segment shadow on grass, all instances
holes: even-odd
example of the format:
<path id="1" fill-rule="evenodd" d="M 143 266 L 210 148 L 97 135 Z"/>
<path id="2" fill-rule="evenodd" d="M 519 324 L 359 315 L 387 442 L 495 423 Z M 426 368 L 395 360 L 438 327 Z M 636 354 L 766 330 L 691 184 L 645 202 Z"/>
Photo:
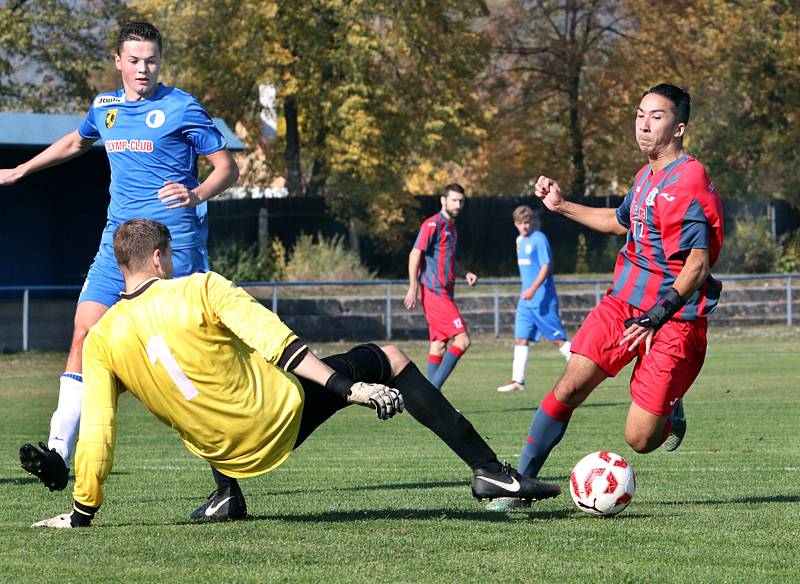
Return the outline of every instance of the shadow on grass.
<path id="1" fill-rule="evenodd" d="M 0 485 L 21 485 L 39 483 L 39 479 L 33 476 L 27 475 L 29 476 L 11 477 L 0 477 Z"/>
<path id="2" fill-rule="evenodd" d="M 328 486 L 310 487 L 299 487 L 291 489 L 259 491 L 256 483 L 242 482 L 246 498 L 249 492 L 254 495 L 270 497 L 302 494 L 332 492 L 347 492 L 401 490 L 416 490 L 441 488 L 462 487 L 468 489 L 470 484 L 469 480 L 460 480 L 458 481 L 440 481 L 405 483 L 394 483 L 366 485 L 336 488 Z M 568 480 L 568 475 L 558 477 L 541 477 L 545 480 L 555 482 Z M 195 500 L 197 497 L 178 497 L 182 500 Z M 248 484 L 253 485 L 255 489 L 246 487 Z M 209 487 L 213 489 L 213 483 Z"/>
<path id="3" fill-rule="evenodd" d="M 521 406 L 501 408 L 480 408 L 465 410 L 465 415 L 497 413 L 524 412 L 534 413 L 539 407 L 527 406 Z M 629 401 L 625 402 L 586 403 L 585 403 L 580 406 L 582 409 L 587 408 L 604 408 L 611 407 L 615 408 L 630 405 Z"/>
<path id="4" fill-rule="evenodd" d="M 292 514 L 272 513 L 251 515 L 243 521 L 249 522 L 278 520 L 283 522 L 304 523 L 350 523 L 358 521 L 415 520 L 433 520 L 478 521 L 490 523 L 502 523 L 522 519 L 551 520 L 564 518 L 575 514 L 572 509 L 552 510 L 538 512 L 534 510 L 510 513 L 494 512 L 482 510 L 468 511 L 449 508 L 438 508 L 436 509 L 383 509 L 340 511 Z M 198 523 L 194 521 L 188 520 L 176 522 L 176 525 L 191 525 Z"/>
<path id="5" fill-rule="evenodd" d="M 35 484 L 39 484 L 40 480 L 36 477 L 32 475 L 24 475 L 17 477 L 0 477 L 0 485 L 16 485 Z M 110 475 L 127 475 L 132 473 L 126 471 L 112 471 Z M 69 482 L 74 482 L 75 478 L 73 474 L 69 474 Z M 67 488 L 71 490 L 69 483 Z"/>
<path id="6" fill-rule="evenodd" d="M 727 499 L 723 500 L 719 499 L 690 500 L 670 501 L 662 501 L 658 504 L 674 506 L 697 505 L 719 505 L 742 504 L 779 503 L 800 503 L 800 495 L 775 495 L 771 496 L 743 497 Z"/>

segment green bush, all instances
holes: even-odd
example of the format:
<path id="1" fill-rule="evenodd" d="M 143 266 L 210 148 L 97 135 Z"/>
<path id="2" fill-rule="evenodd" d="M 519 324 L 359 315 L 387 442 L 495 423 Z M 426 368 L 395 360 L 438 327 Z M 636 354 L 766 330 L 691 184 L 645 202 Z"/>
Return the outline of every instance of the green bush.
<path id="1" fill-rule="evenodd" d="M 595 273 L 608 273 L 613 272 L 617 259 L 618 255 L 626 240 L 624 236 L 616 236 L 610 235 L 604 238 L 604 244 L 593 246 L 589 254 L 589 271 Z"/>
<path id="2" fill-rule="evenodd" d="M 585 273 L 589 272 L 589 264 L 588 257 L 587 242 L 585 234 L 581 233 L 578 236 L 578 240 L 576 254 L 575 273 Z"/>
<path id="3" fill-rule="evenodd" d="M 778 263 L 778 271 L 782 273 L 795 273 L 800 272 L 800 228 L 794 231 L 785 234 L 779 239 L 780 249 L 780 255 Z"/>
<path id="4" fill-rule="evenodd" d="M 777 268 L 781 250 L 779 245 L 773 241 L 767 220 L 763 218 L 744 217 L 736 220 L 734 232 L 725 241 L 718 261 L 714 269 L 716 272 L 761 273 L 774 272 Z"/>
<path id="5" fill-rule="evenodd" d="M 290 281 L 336 281 L 374 279 L 375 274 L 363 266 L 358 255 L 345 247 L 343 236 L 335 236 L 329 240 L 325 239 L 320 233 L 316 237 L 303 233 L 295 242 L 285 269 L 285 280 Z"/>
<path id="6" fill-rule="evenodd" d="M 257 244 L 245 246 L 237 242 L 228 242 L 212 248 L 209 253 L 211 269 L 234 281 L 278 281 L 283 279 L 286 263 L 286 251 L 280 240 L 274 238 L 269 246 L 258 249 Z"/>

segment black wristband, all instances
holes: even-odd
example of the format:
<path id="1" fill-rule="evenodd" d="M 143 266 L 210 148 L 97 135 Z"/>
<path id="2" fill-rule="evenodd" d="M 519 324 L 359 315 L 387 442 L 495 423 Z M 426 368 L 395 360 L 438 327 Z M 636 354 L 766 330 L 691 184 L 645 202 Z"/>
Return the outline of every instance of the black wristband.
<path id="1" fill-rule="evenodd" d="M 325 389 L 337 395 L 346 401 L 351 392 L 351 387 L 354 382 L 345 375 L 339 372 L 334 372 L 325 384 Z"/>
<path id="2" fill-rule="evenodd" d="M 73 506 L 73 510 L 70 516 L 70 522 L 72 527 L 86 527 L 90 526 L 95 514 L 99 508 L 87 506 L 74 501 Z"/>
<path id="3" fill-rule="evenodd" d="M 658 299 L 653 307 L 638 317 L 626 319 L 625 324 L 626 328 L 634 324 L 648 328 L 652 328 L 656 331 L 686 304 L 686 300 L 671 286 L 665 295 Z"/>

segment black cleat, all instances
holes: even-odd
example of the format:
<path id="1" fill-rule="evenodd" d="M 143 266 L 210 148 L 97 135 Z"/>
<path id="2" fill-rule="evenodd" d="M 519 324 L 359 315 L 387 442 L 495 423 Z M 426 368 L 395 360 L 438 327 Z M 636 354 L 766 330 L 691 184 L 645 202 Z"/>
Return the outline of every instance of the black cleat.
<path id="1" fill-rule="evenodd" d="M 208 501 L 193 511 L 190 515 L 191 519 L 202 521 L 230 521 L 243 519 L 247 516 L 247 512 L 245 499 L 238 486 L 234 488 L 225 490 L 221 492 L 216 490 L 210 494 Z"/>
<path id="2" fill-rule="evenodd" d="M 27 443 L 21 446 L 19 452 L 19 460 L 23 469 L 39 478 L 50 491 L 61 491 L 67 486 L 69 472 L 64 460 L 56 451 L 48 448 L 45 444 L 40 442 L 41 451 L 31 444 Z"/>
<path id="3" fill-rule="evenodd" d="M 508 497 L 530 501 L 535 501 L 558 496 L 561 492 L 561 488 L 557 485 L 543 482 L 537 479 L 523 475 L 509 465 L 503 465 L 499 473 L 492 473 L 480 468 L 475 470 L 472 485 L 472 495 L 479 499 L 487 499 L 491 500 L 503 497 Z"/>

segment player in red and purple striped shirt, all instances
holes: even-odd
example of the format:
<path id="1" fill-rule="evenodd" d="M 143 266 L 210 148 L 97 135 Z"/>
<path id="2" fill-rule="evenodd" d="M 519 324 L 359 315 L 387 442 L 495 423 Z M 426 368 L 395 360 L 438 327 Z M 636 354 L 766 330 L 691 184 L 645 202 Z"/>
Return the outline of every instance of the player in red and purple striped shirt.
<path id="1" fill-rule="evenodd" d="M 458 259 L 458 231 L 455 223 L 465 204 L 465 191 L 460 185 L 453 183 L 443 188 L 441 194 L 441 211 L 423 222 L 413 248 L 409 255 L 409 286 L 404 302 L 405 307 L 410 310 L 416 306 L 418 291 L 423 310 L 429 325 L 430 348 L 428 358 L 427 376 L 433 385 L 440 389 L 460 358 L 470 345 L 470 340 L 466 325 L 454 302 L 454 287 L 456 275 L 464 274 L 469 286 L 474 286 L 478 278 L 474 273 L 461 271 Z M 451 338 L 453 343 L 446 347 Z"/>
<path id="2" fill-rule="evenodd" d="M 633 186 L 618 209 L 590 208 L 563 199 L 558 183 L 542 175 L 536 183 L 536 193 L 546 207 L 597 231 L 628 237 L 617 259 L 612 289 L 589 314 L 571 343 L 572 356 L 564 373 L 537 410 L 520 459 L 519 471 L 529 476 L 537 476 L 553 447 L 561 440 L 573 412 L 605 378 L 614 376 L 635 359 L 630 385 L 631 401 L 625 428 L 625 439 L 636 452 L 647 453 L 663 445 L 668 451 L 678 448 L 687 428 L 681 400 L 701 370 L 706 350 L 707 315 L 715 309 L 722 285 L 709 274 L 723 243 L 722 207 L 720 198 L 702 165 L 684 152 L 682 141 L 690 113 L 690 95 L 675 85 L 661 84 L 647 90 L 638 106 L 635 126 L 637 143 L 650 161 L 637 173 Z M 517 499 L 492 503 L 491 508 L 500 510 L 519 505 Z"/>

